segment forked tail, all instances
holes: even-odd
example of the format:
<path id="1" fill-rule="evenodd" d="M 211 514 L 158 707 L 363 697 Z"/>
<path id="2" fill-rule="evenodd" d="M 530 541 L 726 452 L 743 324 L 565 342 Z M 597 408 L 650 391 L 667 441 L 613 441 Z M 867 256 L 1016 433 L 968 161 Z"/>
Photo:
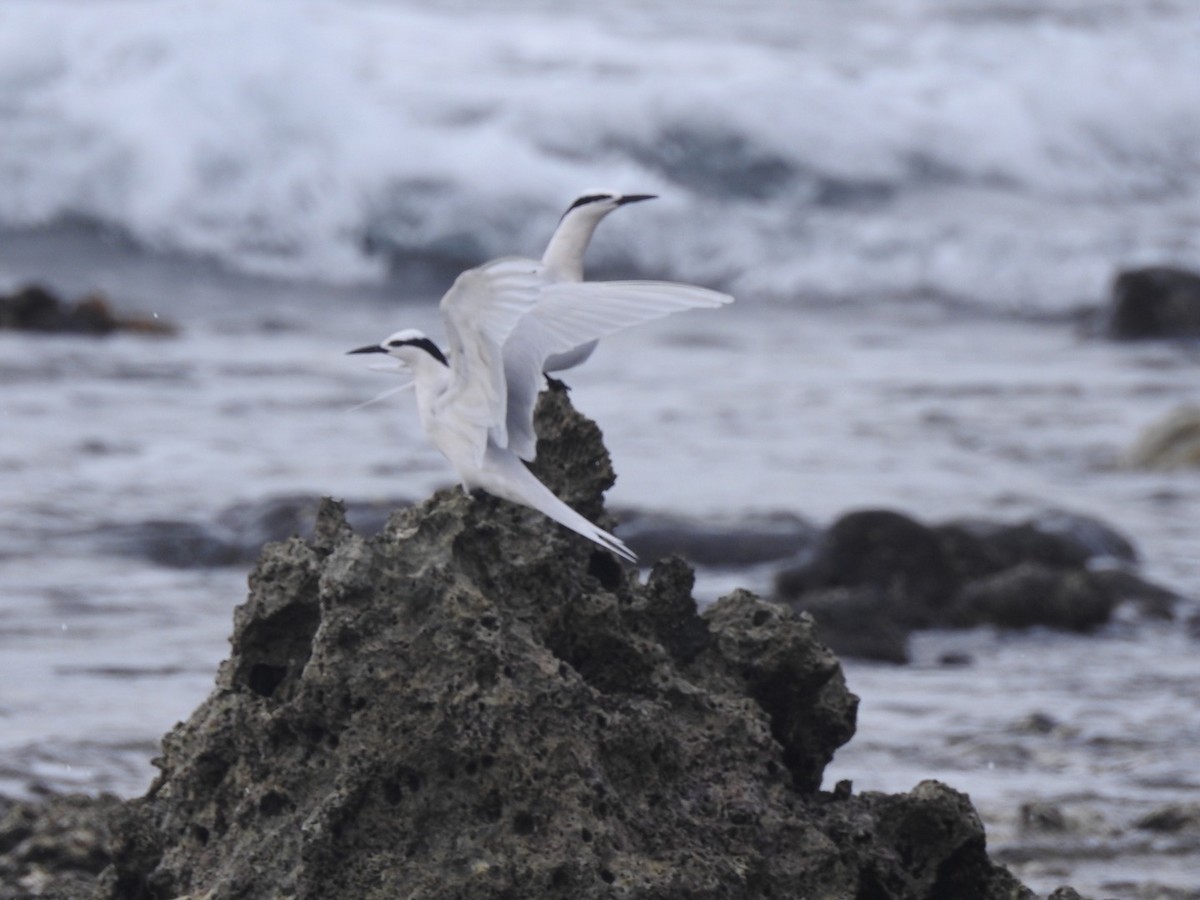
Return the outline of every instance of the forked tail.
<path id="1" fill-rule="evenodd" d="M 490 493 L 537 510 L 553 520 L 632 563 L 636 563 L 637 557 L 620 539 L 595 525 L 562 501 L 533 475 L 521 460 L 513 452 L 489 444 L 485 457 L 483 469 L 488 482 L 479 485 Z"/>

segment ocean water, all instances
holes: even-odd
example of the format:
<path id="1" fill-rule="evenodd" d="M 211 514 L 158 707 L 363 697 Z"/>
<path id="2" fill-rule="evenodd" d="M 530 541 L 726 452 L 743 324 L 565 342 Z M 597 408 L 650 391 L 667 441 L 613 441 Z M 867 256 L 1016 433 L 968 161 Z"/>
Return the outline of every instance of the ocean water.
<path id="1" fill-rule="evenodd" d="M 1200 474 L 1131 472 L 1120 460 L 1142 429 L 1198 396 L 1196 344 L 1111 344 L 1076 313 L 1098 309 L 1118 267 L 1155 261 L 1200 267 L 1200 81 L 1193 74 L 1200 8 L 1189 2 L 942 2 L 610 4 L 511 2 L 479 10 L 465 3 L 0 1 L 0 289 L 37 279 L 73 296 L 100 288 L 122 308 L 179 323 L 178 338 L 0 336 L 0 793 L 23 794 L 42 786 L 139 794 L 150 781 L 157 738 L 208 694 L 249 568 L 172 569 L 112 552 L 112 535 L 154 520 L 209 522 L 233 504 L 295 493 L 418 498 L 452 480 L 403 394 L 355 412 L 350 408 L 399 382 L 342 353 L 408 325 L 440 333 L 434 300 L 458 269 L 504 253 L 539 254 L 565 202 L 594 185 L 662 195 L 607 219 L 588 257 L 593 274 L 676 278 L 734 290 L 736 306 L 677 317 L 609 340 L 570 380 L 576 405 L 601 424 L 619 476 L 610 504 L 701 516 L 784 510 L 824 523 L 851 509 L 885 505 L 929 521 L 960 516 L 1013 520 L 1054 508 L 1100 517 L 1136 543 L 1147 577 L 1200 599 Z M 862 698 L 859 732 L 826 773 L 862 789 L 902 790 L 933 776 L 971 793 L 988 825 L 990 847 L 1043 892 L 1065 882 L 1102 897 L 1200 897 L 1200 847 L 1131 827 L 1138 816 L 1168 803 L 1200 801 L 1196 641 L 1180 625 L 1122 618 L 1099 636 L 923 634 L 906 669 L 847 662 L 849 684 Z M 769 592 L 772 569 L 701 573 L 697 596 L 707 602 L 737 584 Z M 1075 826 L 1057 838 L 1021 825 L 1023 803 L 1056 803 Z M 968 653 L 969 666 L 942 666 L 945 652 Z"/>
<path id="2" fill-rule="evenodd" d="M 431 260 L 458 265 L 541 244 L 546 223 L 581 186 L 611 185 L 663 195 L 635 232 L 605 229 L 596 262 L 780 298 L 930 293 L 1006 308 L 1057 311 L 1097 299 L 1116 265 L 1161 260 L 1200 264 L 1196 177 L 1200 169 L 1200 82 L 1194 75 L 1200 16 L 1192 0 L 1124 4 L 1094 0 L 937 0 L 624 2 L 460 2 L 265 0 L 3 0 L 0 11 L 0 222 L 27 227 L 73 219 L 98 223 L 153 248 L 208 256 L 236 269 L 344 282 L 379 279 L 396 261 Z"/>

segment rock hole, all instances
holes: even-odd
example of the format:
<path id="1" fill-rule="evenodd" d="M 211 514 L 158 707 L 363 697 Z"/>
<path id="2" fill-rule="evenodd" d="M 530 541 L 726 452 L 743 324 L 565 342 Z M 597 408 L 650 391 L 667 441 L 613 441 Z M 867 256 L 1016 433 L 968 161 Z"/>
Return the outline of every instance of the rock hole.
<path id="1" fill-rule="evenodd" d="M 288 673 L 286 667 L 271 665 L 264 663 L 256 663 L 251 668 L 247 682 L 250 689 L 261 696 L 268 698 L 272 697 Z"/>
<path id="2" fill-rule="evenodd" d="M 607 884 L 611 884 L 615 882 L 615 876 L 609 869 L 602 869 L 599 874 L 601 879 Z"/>
<path id="3" fill-rule="evenodd" d="M 533 816 L 527 811 L 520 811 L 513 817 L 512 827 L 515 834 L 525 836 L 530 834 L 534 831 L 535 823 Z"/>
<path id="4" fill-rule="evenodd" d="M 599 582 L 605 590 L 614 590 L 622 584 L 623 578 L 623 570 L 621 565 L 613 555 L 604 551 L 597 550 L 592 553 L 588 565 L 587 572 Z"/>
<path id="5" fill-rule="evenodd" d="M 586 843 L 590 843 L 593 839 L 593 833 L 587 828 L 583 828 L 580 835 L 583 842 Z"/>
<path id="6" fill-rule="evenodd" d="M 203 846 L 207 845 L 210 835 L 210 831 L 205 827 L 194 823 L 191 827 L 191 833 L 194 839 Z"/>
<path id="7" fill-rule="evenodd" d="M 260 800 L 258 805 L 260 813 L 267 817 L 273 817 L 279 815 L 292 805 L 287 795 L 279 791 L 271 790 L 266 793 Z"/>
<path id="8" fill-rule="evenodd" d="M 399 805 L 403 798 L 403 791 L 399 784 L 392 780 L 388 780 L 383 783 L 382 788 L 383 797 L 388 804 L 394 806 Z"/>
<path id="9" fill-rule="evenodd" d="M 552 888 L 563 888 L 569 885 L 571 878 L 566 866 L 560 866 L 553 871 L 550 880 L 550 884 Z"/>
<path id="10" fill-rule="evenodd" d="M 761 626 L 771 619 L 771 615 L 770 611 L 763 609 L 759 609 L 753 614 L 752 622 L 754 626 Z"/>
<path id="11" fill-rule="evenodd" d="M 486 797 L 481 805 L 481 813 L 486 821 L 491 822 L 498 822 L 502 816 L 503 806 L 503 801 L 498 790 L 493 789 Z"/>

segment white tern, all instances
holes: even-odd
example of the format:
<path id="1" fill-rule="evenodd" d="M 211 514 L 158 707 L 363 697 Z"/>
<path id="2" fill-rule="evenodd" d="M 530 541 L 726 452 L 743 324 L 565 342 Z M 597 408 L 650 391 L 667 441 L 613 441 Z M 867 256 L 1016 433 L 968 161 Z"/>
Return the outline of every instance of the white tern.
<path id="1" fill-rule="evenodd" d="M 631 562 L 637 558 L 623 543 L 566 505 L 533 475 L 522 460 L 533 460 L 537 443 L 533 425 L 533 404 L 544 383 L 545 362 L 550 356 L 611 335 L 621 329 L 686 309 L 721 306 L 734 300 L 728 295 L 695 286 L 653 281 L 578 282 L 553 280 L 543 262 L 514 257 L 499 259 L 462 273 L 439 303 L 450 351 L 445 354 L 428 336 L 414 329 L 399 330 L 380 343 L 359 348 L 350 353 L 382 353 L 401 361 L 412 373 L 420 421 L 427 436 L 452 465 L 466 491 L 477 488 L 536 510 Z"/>

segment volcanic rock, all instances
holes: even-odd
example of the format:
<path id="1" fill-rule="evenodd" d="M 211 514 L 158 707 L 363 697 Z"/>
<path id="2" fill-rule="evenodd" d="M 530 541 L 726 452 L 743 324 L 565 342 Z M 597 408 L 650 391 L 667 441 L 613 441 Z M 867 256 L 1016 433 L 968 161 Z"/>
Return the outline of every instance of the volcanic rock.
<path id="1" fill-rule="evenodd" d="M 958 585 L 958 579 L 934 531 L 909 517 L 891 510 L 865 510 L 848 513 L 832 524 L 818 541 L 811 560 L 801 566 L 780 572 L 776 585 L 777 590 L 783 597 L 796 598 L 810 590 L 872 586 L 886 593 L 895 607 L 895 617 L 909 625 L 927 625 L 934 620 L 937 610 L 949 603 Z"/>
<path id="2" fill-rule="evenodd" d="M 1090 516 L 1053 510 L 1017 524 L 970 520 L 929 526 L 891 510 L 866 510 L 845 514 L 823 533 L 806 561 L 776 574 L 776 595 L 795 609 L 810 612 L 818 622 L 818 634 L 839 654 L 883 661 L 907 661 L 907 635 L 916 628 L 992 626 L 1021 629 L 1037 625 L 1073 631 L 1089 631 L 1107 622 L 1118 603 L 1131 601 L 1143 615 L 1170 619 L 1178 596 L 1144 580 L 1132 571 L 1138 557 L 1132 544 L 1118 530 Z"/>
<path id="3" fill-rule="evenodd" d="M 1200 336 L 1200 274 L 1175 267 L 1157 266 L 1130 270 L 1119 273 L 1113 284 L 1110 307 L 1109 330 L 1112 336 L 1121 339 L 1138 339 Z"/>
<path id="4" fill-rule="evenodd" d="M 947 623 L 961 628 L 990 623 L 1003 628 L 1027 628 L 1040 625 L 1067 631 L 1088 632 L 1107 622 L 1115 605 L 1114 597 L 1086 571 L 1060 569 L 1037 563 L 1023 563 L 1004 571 L 969 583 L 958 595 L 954 607 L 947 614 Z"/>
<path id="5" fill-rule="evenodd" d="M 176 330 L 173 325 L 153 317 L 119 315 L 113 309 L 108 299 L 99 293 L 88 294 L 71 304 L 40 285 L 27 285 L 8 295 L 0 294 L 0 330 L 10 329 L 49 333 L 68 334 L 107 335 L 119 330 L 158 335 L 174 334 Z"/>
<path id="6" fill-rule="evenodd" d="M 449 490 L 393 516 L 384 532 L 368 539 L 353 533 L 338 503 L 323 504 L 313 538 L 268 545 L 251 576 L 249 599 L 235 613 L 232 651 L 208 700 L 165 738 L 159 777 L 145 797 L 127 806 L 103 886 L 109 900 L 273 898 L 649 898 L 1032 898 L 1032 894 L 987 857 L 984 831 L 966 796 L 934 781 L 901 795 L 820 791 L 823 768 L 853 733 L 857 700 L 846 688 L 838 661 L 814 636 L 812 618 L 738 590 L 697 615 L 690 568 L 676 559 L 658 564 L 644 584 L 610 555 L 534 512 L 493 498 Z M 538 407 L 539 474 L 564 500 L 607 526 L 601 494 L 614 478 L 597 429 L 554 393 Z"/>

